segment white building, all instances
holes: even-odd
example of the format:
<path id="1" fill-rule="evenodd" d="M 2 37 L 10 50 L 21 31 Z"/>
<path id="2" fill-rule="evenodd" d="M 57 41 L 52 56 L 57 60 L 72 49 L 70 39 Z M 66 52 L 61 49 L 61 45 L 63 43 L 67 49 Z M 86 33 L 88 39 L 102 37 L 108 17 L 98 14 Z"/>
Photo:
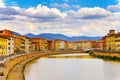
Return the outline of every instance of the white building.
<path id="1" fill-rule="evenodd" d="M 14 38 L 11 36 L 10 36 L 6 38 L 8 38 L 8 40 L 7 51 L 7 55 L 8 55 L 14 54 Z"/>
<path id="2" fill-rule="evenodd" d="M 60 40 L 60 49 L 63 50 L 65 49 L 65 41 L 64 40 Z"/>

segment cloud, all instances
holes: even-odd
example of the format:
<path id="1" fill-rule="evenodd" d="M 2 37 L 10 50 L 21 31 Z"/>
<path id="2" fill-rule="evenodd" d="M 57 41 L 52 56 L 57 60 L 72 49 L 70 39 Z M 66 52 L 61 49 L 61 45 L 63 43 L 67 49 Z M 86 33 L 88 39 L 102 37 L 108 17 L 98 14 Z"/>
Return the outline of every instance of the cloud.
<path id="1" fill-rule="evenodd" d="M 56 8 L 49 8 L 45 6 L 39 5 L 35 8 L 29 8 L 25 11 L 27 12 L 34 16 L 36 16 L 36 15 L 41 18 L 43 17 L 44 19 L 45 17 L 48 18 L 46 17 L 50 18 L 54 18 L 55 17 L 56 19 L 56 16 L 61 17 L 63 18 L 67 16 L 67 14 L 65 13 L 61 13 L 60 10 L 59 10 Z"/>
<path id="2" fill-rule="evenodd" d="M 80 5 L 73 5 L 73 7 L 79 10 L 81 8 Z"/>
<path id="3" fill-rule="evenodd" d="M 118 5 L 110 5 L 106 8 L 109 10 L 114 11 L 120 11 L 120 4 Z"/>
<path id="4" fill-rule="evenodd" d="M 111 15 L 111 12 L 104 9 L 97 7 L 93 7 L 95 8 L 82 8 L 76 12 L 76 14 L 74 16 L 75 18 L 80 19 L 100 19 L 108 16 Z"/>
<path id="5" fill-rule="evenodd" d="M 51 3 L 50 6 L 55 8 L 59 6 L 59 4 L 55 2 L 53 3 Z"/>
<path id="6" fill-rule="evenodd" d="M 19 12 L 13 8 L 7 7 L 3 7 L 5 8 L 0 8 L 0 14 L 9 15 L 15 15 L 19 14 Z"/>
<path id="7" fill-rule="evenodd" d="M 70 6 L 68 4 L 64 3 L 60 5 L 62 8 L 70 8 Z"/>
<path id="8" fill-rule="evenodd" d="M 107 9 L 113 11 L 118 11 L 116 12 L 120 11 L 120 0 L 118 0 L 118 4 L 114 5 L 108 5 Z"/>
<path id="9" fill-rule="evenodd" d="M 0 14 L 5 16 L 5 17 L 3 18 L 7 20 L 8 19 L 9 21 L 9 18 L 7 17 L 6 16 L 10 16 L 12 15 L 14 17 L 19 16 L 23 16 L 36 19 L 37 20 L 43 20 L 41 21 L 49 20 L 53 20 L 59 18 L 63 18 L 67 16 L 67 14 L 63 12 L 63 13 L 59 10 L 56 8 L 49 8 L 45 6 L 39 5 L 36 7 L 31 7 L 27 9 L 16 7 L 4 7 L 0 8 Z"/>
<path id="10" fill-rule="evenodd" d="M 5 5 L 3 1 L 4 0 L 0 0 L 0 7 L 4 7 Z"/>
<path id="11" fill-rule="evenodd" d="M 15 17 L 6 15 L 7 16 L 1 15 L 0 16 L 0 21 L 3 20 L 15 20 L 16 18 Z"/>
<path id="12" fill-rule="evenodd" d="M 110 29 L 114 29 L 118 31 L 120 31 L 120 12 L 115 12 L 113 13 L 108 10 L 106 10 L 102 8 L 97 7 L 91 8 L 81 8 L 78 10 L 77 11 L 71 10 L 65 12 L 61 12 L 59 9 L 55 8 L 48 8 L 47 6 L 39 5 L 35 7 L 25 8 L 27 9 L 23 8 L 12 6 L 7 7 L 7 6 L 0 8 L 0 28 L 3 29 L 9 29 L 15 31 L 16 31 L 22 34 L 29 33 L 39 34 L 40 33 L 59 33 L 64 34 L 70 36 L 75 36 L 79 35 L 84 36 L 82 35 L 93 36 L 99 36 L 107 34 L 108 30 Z"/>

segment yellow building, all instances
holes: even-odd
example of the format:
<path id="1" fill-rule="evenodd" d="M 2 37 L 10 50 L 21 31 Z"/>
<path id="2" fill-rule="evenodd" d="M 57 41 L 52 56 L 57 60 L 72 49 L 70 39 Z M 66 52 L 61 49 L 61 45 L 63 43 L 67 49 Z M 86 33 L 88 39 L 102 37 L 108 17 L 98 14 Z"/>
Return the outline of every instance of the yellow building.
<path id="1" fill-rule="evenodd" d="M 73 42 L 67 42 L 68 47 L 67 48 L 68 50 L 72 50 L 73 48 Z"/>
<path id="2" fill-rule="evenodd" d="M 0 36 L 0 56 L 6 56 L 7 54 L 7 45 L 8 41 L 7 43 L 7 38 L 1 35 Z"/>
<path id="3" fill-rule="evenodd" d="M 75 42 L 76 44 L 76 49 L 80 49 L 85 51 L 93 49 L 92 48 L 92 41 L 90 40 L 79 40 Z"/>
<path id="4" fill-rule="evenodd" d="M 14 53 L 16 54 L 20 52 L 20 40 L 18 36 L 14 35 Z"/>
<path id="5" fill-rule="evenodd" d="M 115 35 L 115 48 L 116 46 L 115 51 L 120 52 L 120 32 L 116 34 Z"/>
<path id="6" fill-rule="evenodd" d="M 60 50 L 60 39 L 55 39 L 54 42 L 55 47 L 54 45 L 55 48 L 53 48 L 57 51 L 58 50 Z"/>
<path id="7" fill-rule="evenodd" d="M 108 34 L 105 38 L 106 42 L 106 50 L 109 51 L 115 51 L 115 30 L 110 30 Z"/>
<path id="8" fill-rule="evenodd" d="M 21 53 L 25 53 L 25 37 L 21 36 L 19 36 L 20 42 L 20 51 Z"/>

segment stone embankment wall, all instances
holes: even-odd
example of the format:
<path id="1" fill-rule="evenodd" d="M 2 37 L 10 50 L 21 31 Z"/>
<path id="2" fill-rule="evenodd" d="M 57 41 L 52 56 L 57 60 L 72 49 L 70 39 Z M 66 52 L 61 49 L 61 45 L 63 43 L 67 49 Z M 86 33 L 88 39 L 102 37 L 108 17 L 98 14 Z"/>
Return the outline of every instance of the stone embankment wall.
<path id="1" fill-rule="evenodd" d="M 89 54 L 95 57 L 107 60 L 120 61 L 120 53 L 112 52 L 105 52 L 95 51 L 91 54 Z"/>
<path id="2" fill-rule="evenodd" d="M 47 55 L 56 54 L 60 54 L 73 53 L 81 53 L 84 51 L 78 50 L 73 50 L 75 51 L 71 50 L 73 51 L 65 51 L 51 52 L 46 51 L 48 52 L 41 52 L 28 54 L 19 56 L 12 59 L 11 59 L 5 63 L 4 72 L 4 80 L 10 80 L 8 79 L 7 79 L 9 74 L 12 74 L 10 72 L 14 67 L 20 63 L 21 63 L 27 60 L 31 60 L 31 58 L 34 59 L 38 57 L 47 56 Z M 20 79 L 18 80 L 22 80 L 24 79 Z M 14 76 L 12 76 L 13 78 L 14 78 Z M 21 78 L 23 78 L 22 76 Z M 15 79 L 13 79 L 11 79 L 13 80 Z M 15 80 L 17 80 L 16 78 Z M 20 71 L 20 73 L 21 73 L 21 72 Z"/>
<path id="3" fill-rule="evenodd" d="M 19 63 L 31 58 L 36 58 L 37 57 L 44 56 L 46 54 L 44 53 L 31 53 L 33 54 L 29 54 L 16 57 L 13 59 L 9 60 L 6 64 L 4 68 L 4 80 L 7 80 L 8 75 L 11 69 L 15 67 L 14 66 L 18 64 Z M 49 54 L 49 53 L 48 52 L 48 54 Z M 14 76 L 13 75 L 13 77 L 14 77 Z"/>

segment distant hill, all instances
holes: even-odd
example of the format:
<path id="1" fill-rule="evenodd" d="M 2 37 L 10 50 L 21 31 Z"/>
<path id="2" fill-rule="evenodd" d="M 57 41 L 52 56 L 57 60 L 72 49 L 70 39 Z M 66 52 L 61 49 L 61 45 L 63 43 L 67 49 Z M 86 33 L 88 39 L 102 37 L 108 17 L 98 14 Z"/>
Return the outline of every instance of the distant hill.
<path id="1" fill-rule="evenodd" d="M 48 33 L 44 33 L 37 35 L 31 34 L 33 33 L 29 33 L 24 35 L 31 38 L 37 38 L 35 37 L 41 38 L 45 38 L 49 40 L 58 39 L 71 41 L 82 40 L 98 40 L 102 38 L 102 37 L 97 36 L 99 37 L 95 37 L 81 36 L 77 36 L 69 37 L 62 34 L 56 34 Z"/>
<path id="2" fill-rule="evenodd" d="M 36 38 L 38 36 L 31 33 L 26 34 L 24 35 L 30 38 Z"/>
<path id="3" fill-rule="evenodd" d="M 99 37 L 94 37 L 82 36 L 75 36 L 68 38 L 72 41 L 81 40 L 100 40 L 102 37 L 97 36 Z"/>
<path id="4" fill-rule="evenodd" d="M 12 31 L 14 35 L 20 36 L 22 34 Z"/>
<path id="5" fill-rule="evenodd" d="M 61 34 L 54 34 L 48 33 L 45 33 L 37 35 L 39 37 L 48 39 L 52 40 L 53 39 L 58 39 L 67 40 L 69 37 L 66 36 Z"/>

